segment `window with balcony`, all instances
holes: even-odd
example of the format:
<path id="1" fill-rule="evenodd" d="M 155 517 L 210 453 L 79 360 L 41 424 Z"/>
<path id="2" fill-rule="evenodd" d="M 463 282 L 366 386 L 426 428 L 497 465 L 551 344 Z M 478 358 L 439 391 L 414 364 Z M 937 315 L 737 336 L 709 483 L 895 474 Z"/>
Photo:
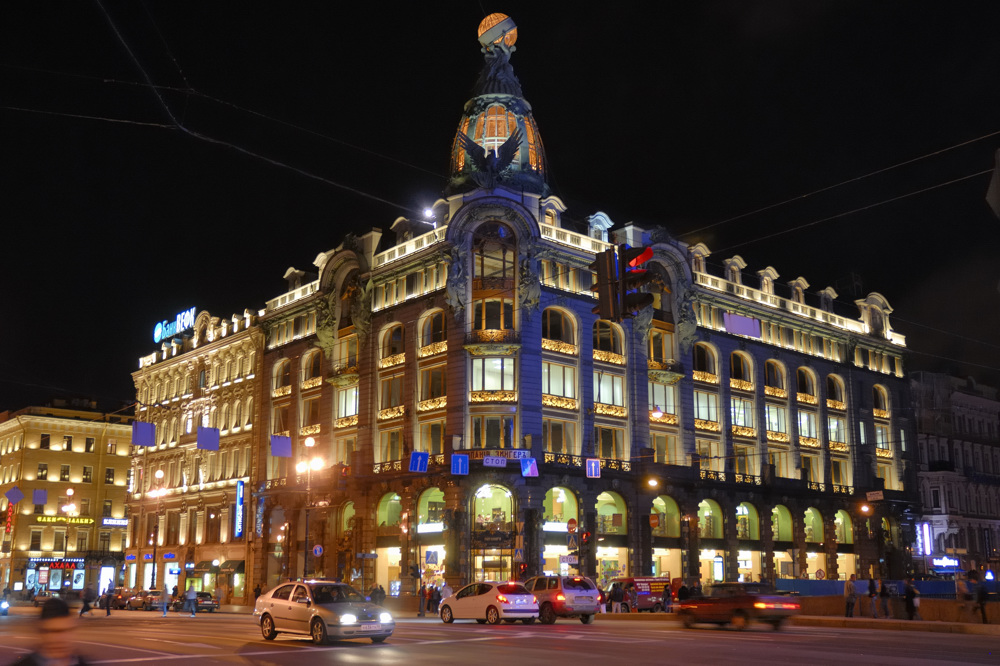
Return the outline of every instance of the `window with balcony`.
<path id="1" fill-rule="evenodd" d="M 472 359 L 471 386 L 471 391 L 512 391 L 516 389 L 515 372 L 516 363 L 513 357 L 477 357 Z"/>
<path id="2" fill-rule="evenodd" d="M 358 414 L 358 401 L 359 389 L 357 385 L 337 390 L 337 418 L 344 418 Z"/>
<path id="3" fill-rule="evenodd" d="M 834 485 L 849 485 L 846 462 L 838 459 L 831 459 L 831 480 Z"/>
<path id="4" fill-rule="evenodd" d="M 875 425 L 875 441 L 877 449 L 887 450 L 891 450 L 890 433 L 888 426 L 881 425 Z"/>
<path id="5" fill-rule="evenodd" d="M 437 455 L 442 453 L 444 448 L 445 420 L 429 421 L 421 422 L 419 426 L 420 437 L 417 449 L 419 451 L 426 452 L 432 455 Z"/>
<path id="6" fill-rule="evenodd" d="M 651 380 L 647 382 L 648 390 L 648 405 L 651 411 L 660 410 L 663 414 L 677 415 L 676 386 L 656 382 Z"/>
<path id="7" fill-rule="evenodd" d="M 546 452 L 555 453 L 572 454 L 577 451 L 576 442 L 576 423 L 571 421 L 543 418 L 542 429 L 543 447 Z"/>
<path id="8" fill-rule="evenodd" d="M 731 379 L 749 384 L 753 384 L 753 380 L 750 362 L 747 356 L 738 352 L 732 352 L 730 359 L 730 365 Z"/>
<path id="9" fill-rule="evenodd" d="M 702 391 L 694 391 L 694 410 L 696 419 L 709 422 L 719 422 L 718 405 L 718 396 L 714 393 Z"/>
<path id="10" fill-rule="evenodd" d="M 873 387 L 873 406 L 876 411 L 884 413 L 881 415 L 877 413 L 875 417 L 888 418 L 889 405 L 888 394 L 884 387 L 877 385 Z"/>
<path id="11" fill-rule="evenodd" d="M 314 397 L 302 401 L 301 420 L 301 427 L 307 427 L 321 424 L 320 413 L 320 397 Z"/>
<path id="12" fill-rule="evenodd" d="M 681 452 L 678 447 L 678 439 L 676 435 L 659 432 L 650 432 L 650 444 L 654 451 L 654 462 L 662 464 L 683 464 Z"/>
<path id="13" fill-rule="evenodd" d="M 801 455 L 801 466 L 803 473 L 804 480 L 817 483 L 822 481 L 822 477 L 819 466 L 819 460 L 817 456 L 809 455 Z"/>
<path id="14" fill-rule="evenodd" d="M 383 333 L 381 348 L 381 358 L 384 359 L 400 354 L 404 352 L 404 329 L 402 324 L 395 324 Z"/>
<path id="15" fill-rule="evenodd" d="M 840 409 L 844 409 L 843 405 L 844 401 L 844 387 L 841 379 L 833 375 L 828 375 L 827 380 L 827 401 L 834 401 L 840 405 L 834 405 L 834 408 Z"/>
<path id="16" fill-rule="evenodd" d="M 438 398 L 446 397 L 446 375 L 447 369 L 446 365 L 439 365 L 422 369 L 420 373 L 420 400 L 423 401 Z"/>
<path id="17" fill-rule="evenodd" d="M 548 308 L 543 312 L 542 321 L 542 338 L 572 345 L 575 345 L 575 329 L 572 319 L 563 312 L 554 308 Z"/>
<path id="18" fill-rule="evenodd" d="M 542 393 L 544 394 L 568 398 L 576 398 L 576 367 L 542 361 Z"/>
<path id="19" fill-rule="evenodd" d="M 287 359 L 282 359 L 275 363 L 273 375 L 273 390 L 277 391 L 291 386 L 291 361 Z"/>
<path id="20" fill-rule="evenodd" d="M 828 434 L 830 442 L 847 443 L 846 421 L 843 417 L 828 417 Z"/>
<path id="21" fill-rule="evenodd" d="M 595 351 L 600 351 L 622 356 L 623 351 L 622 338 L 619 330 L 615 325 L 608 321 L 604 320 L 599 320 L 594 324 L 593 331 L 593 347 Z"/>
<path id="22" fill-rule="evenodd" d="M 514 312 L 513 301 L 510 296 L 499 296 L 494 298 L 478 299 L 472 302 L 473 330 L 514 330 Z"/>
<path id="23" fill-rule="evenodd" d="M 699 457 L 699 469 L 709 471 L 723 471 L 723 462 L 719 456 L 719 442 L 715 440 L 705 439 L 697 439 L 695 443 L 695 448 Z"/>
<path id="24" fill-rule="evenodd" d="M 711 347 L 703 343 L 696 343 L 693 352 L 693 371 L 705 373 L 711 375 L 717 375 L 717 367 L 715 354 Z"/>
<path id="25" fill-rule="evenodd" d="M 594 427 L 594 433 L 595 451 L 599 457 L 607 459 L 613 459 L 620 460 L 625 458 L 624 439 L 624 429 L 599 425 Z"/>
<path id="26" fill-rule="evenodd" d="M 754 405 L 754 400 L 735 397 L 731 398 L 731 411 L 732 425 L 745 428 L 755 428 Z"/>
<path id="27" fill-rule="evenodd" d="M 514 415 L 486 415 L 471 417 L 471 434 L 472 448 L 483 449 L 518 448 L 514 437 L 516 421 Z"/>
<path id="28" fill-rule="evenodd" d="M 338 340 L 336 357 L 339 371 L 345 370 L 349 368 L 356 368 L 358 364 L 358 339 L 356 335 L 350 335 Z"/>
<path id="29" fill-rule="evenodd" d="M 593 376 L 593 387 L 594 395 L 593 399 L 595 403 L 599 403 L 618 406 L 624 406 L 624 377 L 621 375 L 599 371 L 594 371 Z"/>
<path id="30" fill-rule="evenodd" d="M 402 406 L 403 402 L 403 383 L 404 377 L 402 373 L 380 379 L 380 399 L 379 408 L 383 410 L 394 407 Z"/>
<path id="31" fill-rule="evenodd" d="M 649 355 L 648 360 L 661 364 L 668 364 L 673 358 L 673 333 L 664 329 L 652 328 L 649 334 Z"/>
<path id="32" fill-rule="evenodd" d="M 803 410 L 798 410 L 798 431 L 799 437 L 806 437 L 815 439 L 817 436 L 817 422 L 816 414 L 812 412 Z"/>
<path id="33" fill-rule="evenodd" d="M 517 255 L 517 247 L 515 235 L 511 228 L 499 222 L 493 222 L 483 223 L 475 230 L 473 240 L 473 268 L 474 278 L 489 278 L 512 279 L 516 276 L 515 263 Z M 507 140 L 505 135 L 502 140 Z"/>
<path id="34" fill-rule="evenodd" d="M 426 346 L 447 340 L 447 327 L 444 311 L 437 311 L 430 315 L 424 319 L 421 334 L 421 346 Z"/>
<path id="35" fill-rule="evenodd" d="M 313 379 L 317 379 L 321 377 L 322 371 L 322 352 L 319 350 L 315 350 L 306 354 L 302 364 L 303 368 L 303 382 Z"/>
<path id="36" fill-rule="evenodd" d="M 781 365 L 777 361 L 769 360 L 765 362 L 765 383 L 767 387 L 783 391 L 785 388 L 784 371 Z"/>

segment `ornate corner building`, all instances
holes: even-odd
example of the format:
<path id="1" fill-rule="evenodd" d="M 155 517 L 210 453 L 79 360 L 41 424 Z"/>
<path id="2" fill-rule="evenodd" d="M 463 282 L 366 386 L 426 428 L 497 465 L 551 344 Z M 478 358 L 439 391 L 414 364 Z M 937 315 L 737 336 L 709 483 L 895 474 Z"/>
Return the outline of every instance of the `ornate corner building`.
<path id="1" fill-rule="evenodd" d="M 414 590 L 414 568 L 424 581 L 493 579 L 575 570 L 604 580 L 621 575 L 699 576 L 704 580 L 792 577 L 843 578 L 854 572 L 899 577 L 909 569 L 917 494 L 913 422 L 902 364 L 906 341 L 892 327 L 887 299 L 873 292 L 844 311 L 832 287 L 813 295 L 802 276 L 781 284 L 773 267 L 749 273 L 741 256 L 724 258 L 722 271 L 708 271 L 709 248 L 682 243 L 661 228 L 613 227 L 606 214 L 595 212 L 580 231 L 563 219 L 565 205 L 548 191 L 544 148 L 536 121 L 510 64 L 516 34 L 503 17 L 480 27 L 485 65 L 459 121 L 451 155 L 451 182 L 428 218 L 393 222 L 394 243 L 386 243 L 381 230 L 346 236 L 338 248 L 319 254 L 311 271 L 288 270 L 289 289 L 261 309 L 260 413 L 249 474 L 247 564 L 251 582 L 266 587 L 303 573 L 340 577 L 366 590 L 375 582 L 392 592 Z M 622 324 L 595 317 L 591 262 L 613 242 L 653 248 L 652 305 Z M 234 476 L 201 476 L 220 499 L 202 502 L 224 509 Z M 292 458 L 271 456 L 263 433 L 291 438 Z M 428 471 L 409 472 L 411 452 L 428 453 Z M 188 496 L 186 533 L 203 510 Z M 522 458 L 536 460 L 538 476 L 521 476 Z M 455 453 L 469 455 L 468 473 L 452 466 Z M 600 478 L 588 478 L 586 460 L 599 460 Z M 182 455 L 183 434 L 161 452 Z M 137 373 L 137 387 L 143 372 L 169 368 L 166 358 Z M 185 400 L 168 407 L 182 425 Z M 586 530 L 594 540 L 582 549 L 575 536 Z"/>
<path id="2" fill-rule="evenodd" d="M 73 596 L 89 585 L 97 591 L 115 583 L 124 559 L 126 486 L 129 469 L 130 416 L 101 413 L 91 401 L 57 400 L 46 407 L 28 407 L 17 411 L 0 413 L 0 510 L 4 525 L 0 546 L 0 584 L 17 595 L 47 591 Z M 7 494 L 15 488 L 24 496 L 17 502 L 9 501 Z"/>

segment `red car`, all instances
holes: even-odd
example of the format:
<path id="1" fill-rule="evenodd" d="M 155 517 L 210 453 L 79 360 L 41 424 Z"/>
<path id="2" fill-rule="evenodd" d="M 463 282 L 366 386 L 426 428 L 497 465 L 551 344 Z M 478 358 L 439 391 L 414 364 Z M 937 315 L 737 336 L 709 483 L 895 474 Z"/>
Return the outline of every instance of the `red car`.
<path id="1" fill-rule="evenodd" d="M 689 628 L 698 623 L 728 624 L 735 629 L 740 630 L 745 629 L 753 620 L 771 624 L 775 630 L 779 630 L 788 617 L 798 613 L 800 605 L 790 597 L 777 594 L 769 585 L 758 583 L 718 583 L 711 587 L 706 596 L 692 598 L 681 603 L 678 610 L 685 627 Z"/>

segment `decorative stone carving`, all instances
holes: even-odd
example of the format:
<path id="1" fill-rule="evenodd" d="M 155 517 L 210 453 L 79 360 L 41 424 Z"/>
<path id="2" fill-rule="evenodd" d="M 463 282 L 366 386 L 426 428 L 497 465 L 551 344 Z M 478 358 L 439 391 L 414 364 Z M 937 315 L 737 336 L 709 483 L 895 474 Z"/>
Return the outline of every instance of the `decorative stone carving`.
<path id="1" fill-rule="evenodd" d="M 463 323 L 467 285 L 465 256 L 457 245 L 451 248 L 446 291 L 446 302 L 452 311 L 453 315 L 458 323 Z"/>

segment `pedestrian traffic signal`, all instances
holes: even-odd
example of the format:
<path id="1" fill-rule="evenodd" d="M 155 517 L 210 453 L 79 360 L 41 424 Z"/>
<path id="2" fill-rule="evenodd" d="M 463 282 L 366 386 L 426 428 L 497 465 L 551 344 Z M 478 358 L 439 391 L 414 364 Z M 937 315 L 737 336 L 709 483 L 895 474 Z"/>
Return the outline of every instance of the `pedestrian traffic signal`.
<path id="1" fill-rule="evenodd" d="M 410 568 L 410 576 L 414 578 L 419 578 L 420 576 L 417 565 L 411 563 Z"/>
<path id="2" fill-rule="evenodd" d="M 653 257 L 653 249 L 648 247 L 641 247 L 633 248 L 623 243 L 619 248 L 618 255 L 618 313 L 621 318 L 632 317 L 645 307 L 652 305 L 654 298 L 652 294 L 644 293 L 637 291 L 643 286 L 650 282 L 655 276 L 652 272 L 638 267 Z"/>
<path id="3" fill-rule="evenodd" d="M 592 534 L 590 531 L 585 531 L 581 533 L 581 547 L 589 545 L 591 540 Z"/>
<path id="4" fill-rule="evenodd" d="M 528 564 L 526 563 L 521 563 L 519 566 L 519 570 L 522 578 L 526 576 L 528 569 Z"/>
<path id="5" fill-rule="evenodd" d="M 611 248 L 597 254 L 594 261 L 590 265 L 591 270 L 596 273 L 596 282 L 591 286 L 591 290 L 597 294 L 598 304 L 592 311 L 603 319 L 616 321 L 620 319 L 617 307 L 617 282 L 618 268 L 615 250 Z"/>

